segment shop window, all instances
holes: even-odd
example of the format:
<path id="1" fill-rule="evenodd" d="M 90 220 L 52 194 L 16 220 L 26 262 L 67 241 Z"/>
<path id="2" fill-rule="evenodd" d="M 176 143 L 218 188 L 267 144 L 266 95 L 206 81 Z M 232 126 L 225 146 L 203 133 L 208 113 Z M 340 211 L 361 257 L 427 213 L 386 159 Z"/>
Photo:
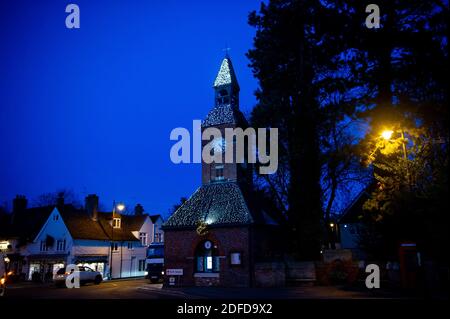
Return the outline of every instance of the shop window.
<path id="1" fill-rule="evenodd" d="M 219 259 L 216 247 L 214 245 L 211 241 L 207 240 L 200 243 L 196 250 L 195 257 L 196 263 L 195 267 L 197 272 L 219 272 Z"/>

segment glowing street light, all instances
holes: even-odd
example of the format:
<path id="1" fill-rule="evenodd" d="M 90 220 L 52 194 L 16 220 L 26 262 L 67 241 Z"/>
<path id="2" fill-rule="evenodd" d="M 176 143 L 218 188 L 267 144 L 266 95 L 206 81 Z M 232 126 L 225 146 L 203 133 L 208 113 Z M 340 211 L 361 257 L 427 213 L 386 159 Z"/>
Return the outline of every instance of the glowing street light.
<path id="1" fill-rule="evenodd" d="M 118 211 L 123 211 L 125 209 L 125 205 L 121 203 L 119 203 L 116 207 Z"/>
<path id="2" fill-rule="evenodd" d="M 390 140 L 392 136 L 393 132 L 392 130 L 386 130 L 382 132 L 381 137 L 385 139 L 386 140 Z"/>

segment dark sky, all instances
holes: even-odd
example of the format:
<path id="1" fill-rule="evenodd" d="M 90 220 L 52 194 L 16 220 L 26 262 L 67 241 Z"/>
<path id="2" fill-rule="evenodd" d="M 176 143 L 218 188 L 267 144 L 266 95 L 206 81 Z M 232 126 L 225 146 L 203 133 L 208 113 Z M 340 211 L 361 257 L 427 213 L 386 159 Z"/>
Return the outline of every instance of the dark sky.
<path id="1" fill-rule="evenodd" d="M 192 131 L 192 119 L 203 119 L 213 104 L 213 82 L 224 54 L 223 48 L 228 44 L 241 89 L 241 109 L 247 113 L 255 104 L 254 92 L 257 84 L 251 73 L 245 53 L 251 48 L 255 30 L 246 24 L 248 12 L 259 8 L 260 0 L 195 1 L 153 0 L 102 1 L 84 0 L 63 1 L 47 0 L 32 1 L 2 0 L 0 7 L 0 201 L 10 202 L 16 194 L 25 194 L 32 202 L 39 194 L 63 188 L 72 189 L 82 199 L 86 194 L 97 193 L 104 207 L 111 208 L 113 199 L 126 202 L 130 209 L 137 201 L 143 204 L 147 212 L 167 214 L 168 209 L 183 196 L 189 196 L 201 183 L 200 164 L 176 165 L 170 161 L 169 152 L 174 142 L 169 140 L 170 131 L 176 127 L 185 127 Z M 69 3 L 78 3 L 81 13 L 81 29 L 71 30 L 65 28 L 65 6 Z"/>

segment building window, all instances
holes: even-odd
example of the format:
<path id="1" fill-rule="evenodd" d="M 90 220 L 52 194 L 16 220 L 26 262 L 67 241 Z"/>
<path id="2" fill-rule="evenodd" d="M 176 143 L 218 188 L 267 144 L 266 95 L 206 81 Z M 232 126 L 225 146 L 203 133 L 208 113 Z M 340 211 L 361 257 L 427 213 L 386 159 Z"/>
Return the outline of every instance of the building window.
<path id="1" fill-rule="evenodd" d="M 141 242 L 142 245 L 145 246 L 147 245 L 147 233 L 143 232 L 142 232 L 140 233 L 139 234 L 139 238 Z"/>
<path id="2" fill-rule="evenodd" d="M 141 259 L 143 260 L 139 260 L 138 263 L 138 271 L 143 272 L 141 271 L 145 271 L 145 259 Z"/>
<path id="3" fill-rule="evenodd" d="M 200 243 L 196 250 L 196 259 L 195 257 L 196 263 L 195 267 L 197 272 L 219 272 L 219 259 L 217 251 L 212 242 L 207 240 Z"/>
<path id="4" fill-rule="evenodd" d="M 222 165 L 216 165 L 215 168 L 215 179 L 218 180 L 222 180 L 224 179 L 224 175 L 222 174 L 224 174 L 223 169 L 224 171 L 224 166 Z"/>
<path id="5" fill-rule="evenodd" d="M 57 251 L 65 251 L 66 247 L 66 241 L 65 239 L 63 240 L 58 240 L 57 243 Z"/>
<path id="6" fill-rule="evenodd" d="M 54 222 L 55 221 L 58 221 L 59 217 L 58 213 L 57 215 L 56 213 L 53 217 Z"/>
<path id="7" fill-rule="evenodd" d="M 44 252 L 49 250 L 49 247 L 47 245 L 45 240 L 42 240 L 40 243 L 40 251 Z"/>
<path id="8" fill-rule="evenodd" d="M 218 104 L 228 104 L 229 102 L 229 98 L 228 91 L 224 89 L 220 91 L 219 92 L 219 97 L 217 98 Z"/>
<path id="9" fill-rule="evenodd" d="M 111 249 L 113 252 L 117 252 L 119 250 L 119 246 L 118 243 L 111 243 Z"/>
<path id="10" fill-rule="evenodd" d="M 120 228 L 121 226 L 121 219 L 119 218 L 114 218 L 113 221 L 113 228 Z"/>
<path id="11" fill-rule="evenodd" d="M 133 242 L 128 242 L 128 249 L 131 250 L 133 249 Z"/>
<path id="12" fill-rule="evenodd" d="M 157 242 L 158 243 L 162 241 L 162 234 L 160 233 L 155 233 L 154 238 L 154 242 Z"/>

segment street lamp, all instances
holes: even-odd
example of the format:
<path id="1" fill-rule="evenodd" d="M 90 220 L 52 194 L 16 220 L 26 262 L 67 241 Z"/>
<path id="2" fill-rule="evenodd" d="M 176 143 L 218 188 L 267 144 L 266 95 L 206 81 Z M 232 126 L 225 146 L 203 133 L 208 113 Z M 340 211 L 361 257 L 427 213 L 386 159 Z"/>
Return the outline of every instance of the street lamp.
<path id="1" fill-rule="evenodd" d="M 385 139 L 386 140 L 390 140 L 392 136 L 393 132 L 392 130 L 386 130 L 382 132 L 381 137 Z"/>
<path id="2" fill-rule="evenodd" d="M 117 204 L 116 208 L 118 209 L 116 210 L 123 211 L 125 209 L 125 205 L 121 203 L 119 203 L 120 204 Z"/>
<path id="3" fill-rule="evenodd" d="M 116 205 L 115 201 L 113 201 L 112 221 L 111 226 L 111 236 L 110 255 L 110 259 L 109 274 L 109 278 L 112 279 L 112 266 L 113 262 L 112 258 L 113 254 L 114 236 L 114 220 L 116 213 L 116 209 L 120 212 L 124 211 L 125 209 L 125 205 L 122 203 L 120 203 Z"/>

